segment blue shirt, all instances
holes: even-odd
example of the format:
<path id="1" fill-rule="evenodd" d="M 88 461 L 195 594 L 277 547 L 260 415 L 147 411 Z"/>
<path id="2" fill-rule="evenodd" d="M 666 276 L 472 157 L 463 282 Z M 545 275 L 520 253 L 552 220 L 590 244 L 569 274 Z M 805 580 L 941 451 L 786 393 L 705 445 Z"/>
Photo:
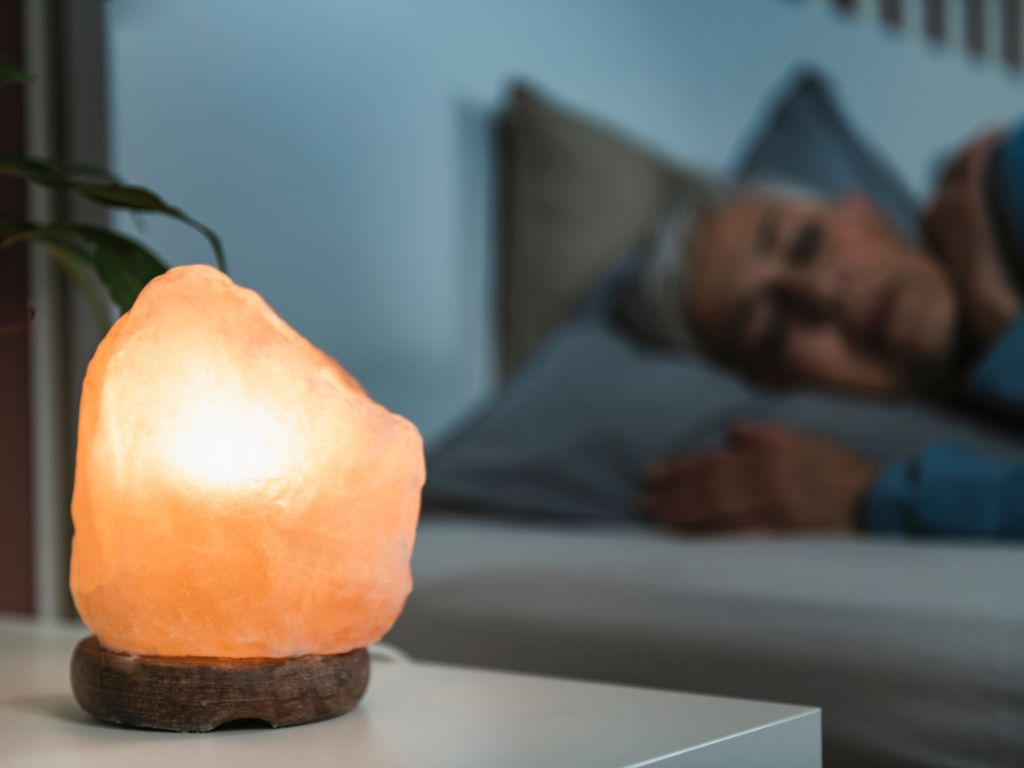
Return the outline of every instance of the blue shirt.
<path id="1" fill-rule="evenodd" d="M 995 215 L 1002 226 L 1003 244 L 1007 259 L 1011 262 L 1016 262 L 1016 274 L 1020 275 L 1023 270 L 1020 262 L 1024 259 L 1024 121 L 1007 135 L 1007 139 L 995 150 L 990 167 L 990 196 Z"/>
<path id="2" fill-rule="evenodd" d="M 876 478 L 868 497 L 864 520 L 867 528 L 878 531 L 997 537 L 1024 537 L 1024 458 L 1013 461 L 995 461 L 950 444 L 938 443 L 913 458 L 888 464 Z M 1019 316 L 972 373 L 968 382 L 968 389 L 978 396 L 1024 412 L 1024 316 Z"/>
<path id="3" fill-rule="evenodd" d="M 996 537 L 1024 537 L 1024 457 L 1016 461 L 994 461 L 950 444 L 939 443 L 928 448 L 919 456 L 887 465 L 875 479 L 867 500 L 864 521 L 867 528 L 879 531 Z M 976 396 L 1024 414 L 1024 314 L 1017 319 L 970 374 L 967 389 Z M 1009 261 L 1024 259 L 1024 122 L 1015 129 L 995 153 L 990 172 L 995 214 L 1005 223 L 1005 255 Z"/>

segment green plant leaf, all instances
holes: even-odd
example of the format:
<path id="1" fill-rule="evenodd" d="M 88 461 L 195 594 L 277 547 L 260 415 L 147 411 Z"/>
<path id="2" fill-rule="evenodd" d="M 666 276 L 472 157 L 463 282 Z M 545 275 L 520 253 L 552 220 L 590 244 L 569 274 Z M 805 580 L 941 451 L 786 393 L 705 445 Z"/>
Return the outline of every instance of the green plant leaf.
<path id="1" fill-rule="evenodd" d="M 182 210 L 168 204 L 155 193 L 141 186 L 113 183 L 100 185 L 94 184 L 76 184 L 75 188 L 86 197 L 100 203 L 131 210 L 160 213 L 177 219 L 197 230 L 208 240 L 214 253 L 218 267 L 226 273 L 227 267 L 222 246 L 218 237 L 212 230 L 186 214 Z"/>
<path id="2" fill-rule="evenodd" d="M 101 181 L 113 184 L 119 183 L 118 177 L 114 174 L 106 169 L 96 165 L 79 163 L 74 163 L 68 166 L 68 174 L 71 179 L 78 180 L 84 180 L 88 179 Z"/>
<path id="3" fill-rule="evenodd" d="M 76 186 L 79 192 L 98 202 L 113 206 L 142 211 L 157 212 L 177 217 L 184 216 L 182 212 L 166 203 L 155 193 L 141 186 L 116 184 L 94 185 L 85 184 Z"/>
<path id="4" fill-rule="evenodd" d="M 0 56 L 0 86 L 10 84 L 26 83 L 29 79 L 26 73 Z"/>
<path id="5" fill-rule="evenodd" d="M 139 293 L 149 280 L 166 271 L 167 267 L 150 251 L 136 240 L 102 228 L 88 225 L 71 224 L 42 227 L 22 232 L 5 240 L 4 245 L 25 240 L 39 240 L 54 248 L 59 248 L 87 260 L 94 268 L 122 312 L 129 311 Z"/>
<path id="6" fill-rule="evenodd" d="M 54 259 L 83 294 L 96 320 L 99 330 L 104 333 L 110 328 L 110 315 L 107 302 L 87 273 L 82 267 L 82 261 L 91 266 L 92 259 L 89 254 L 77 249 L 69 247 L 67 243 L 56 243 L 52 242 L 47 244 Z"/>
<path id="7" fill-rule="evenodd" d="M 60 187 L 78 183 L 90 183 L 117 184 L 117 177 L 103 168 L 87 164 L 73 164 L 67 167 L 67 177 L 63 178 L 56 165 L 48 160 L 7 153 L 0 153 L 0 174 L 17 177 L 29 181 L 51 187 Z"/>
<path id="8" fill-rule="evenodd" d="M 54 164 L 44 160 L 6 153 L 0 153 L 0 175 L 13 176 L 44 185 L 54 187 L 61 186 L 63 182 Z"/>
<path id="9" fill-rule="evenodd" d="M 182 210 L 167 203 L 155 193 L 141 186 L 120 184 L 113 175 L 101 168 L 78 164 L 67 167 L 67 176 L 63 175 L 55 164 L 45 160 L 0 152 L 0 175 L 12 176 L 50 187 L 71 187 L 87 198 L 101 204 L 134 211 L 158 213 L 174 218 L 190 226 L 205 237 L 213 250 L 217 265 L 222 271 L 227 272 L 226 260 L 220 239 L 210 228 L 189 216 Z"/>
<path id="10" fill-rule="evenodd" d="M 1 247 L 6 247 L 15 243 L 33 240 L 40 242 L 47 248 L 55 261 L 84 295 L 101 331 L 105 332 L 110 327 L 110 317 L 106 301 L 88 275 L 83 266 L 90 267 L 93 263 L 93 258 L 87 247 L 71 235 L 57 231 L 48 232 L 46 228 L 39 228 L 26 221 L 7 219 L 0 219 L 0 235 L 3 239 Z"/>
<path id="11" fill-rule="evenodd" d="M 26 220 L 16 219 L 0 216 L 0 243 L 27 230 L 35 229 L 35 225 Z"/>
<path id="12" fill-rule="evenodd" d="M 111 292 L 112 297 L 124 313 L 129 310 L 143 287 L 154 277 L 166 272 L 167 266 L 147 248 L 136 240 L 102 228 L 85 225 L 71 225 L 73 231 L 93 246 L 93 260 L 99 275 Z"/>

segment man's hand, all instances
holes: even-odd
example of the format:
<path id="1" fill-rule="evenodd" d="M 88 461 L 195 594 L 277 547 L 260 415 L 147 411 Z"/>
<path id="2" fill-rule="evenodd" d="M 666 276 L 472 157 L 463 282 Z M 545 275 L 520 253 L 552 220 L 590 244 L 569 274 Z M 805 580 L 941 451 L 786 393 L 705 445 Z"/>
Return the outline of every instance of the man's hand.
<path id="1" fill-rule="evenodd" d="M 648 519 L 676 528 L 697 531 L 752 530 L 854 530 L 857 526 L 858 509 L 877 470 L 874 464 L 833 441 L 779 425 L 755 424 L 733 427 L 727 446 L 707 453 L 670 459 L 652 472 L 641 506 Z"/>
<path id="2" fill-rule="evenodd" d="M 950 268 L 962 299 L 968 330 L 978 350 L 984 350 L 1000 336 L 1021 309 L 1021 303 L 1004 267 L 985 194 L 985 176 L 992 153 L 1004 136 L 1000 133 L 991 132 L 974 141 L 963 150 L 946 171 L 935 196 L 925 212 L 923 222 L 924 229 L 933 247 Z"/>

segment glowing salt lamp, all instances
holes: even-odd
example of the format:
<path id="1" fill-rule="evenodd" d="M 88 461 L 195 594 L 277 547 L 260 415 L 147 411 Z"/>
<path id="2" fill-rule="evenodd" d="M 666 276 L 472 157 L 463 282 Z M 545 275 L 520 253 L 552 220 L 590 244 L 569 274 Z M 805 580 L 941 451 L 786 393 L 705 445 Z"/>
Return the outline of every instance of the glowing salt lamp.
<path id="1" fill-rule="evenodd" d="M 321 719 L 352 709 L 365 691 L 368 669 L 365 647 L 383 637 L 398 616 L 411 589 L 410 563 L 425 472 L 421 437 L 414 426 L 371 400 L 352 377 L 280 319 L 260 297 L 209 266 L 176 267 L 151 281 L 101 342 L 89 366 L 83 388 L 72 513 L 75 527 L 71 563 L 71 588 L 78 611 L 94 634 L 77 648 L 72 671 L 76 697 L 86 710 L 106 720 L 174 730 L 207 730 L 231 719 L 260 718 L 276 726 Z"/>

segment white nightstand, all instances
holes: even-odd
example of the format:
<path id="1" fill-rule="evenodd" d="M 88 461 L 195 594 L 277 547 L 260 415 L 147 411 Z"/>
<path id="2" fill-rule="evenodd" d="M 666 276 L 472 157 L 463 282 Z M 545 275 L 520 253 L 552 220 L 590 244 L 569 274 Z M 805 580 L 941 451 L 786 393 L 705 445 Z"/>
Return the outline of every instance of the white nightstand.
<path id="1" fill-rule="evenodd" d="M 221 730 L 206 734 L 181 734 L 127 729 L 101 724 L 82 712 L 71 697 L 67 669 L 74 644 L 87 633 L 81 626 L 42 626 L 24 619 L 0 618 L 0 765 L 24 768 L 93 766 L 100 768 L 144 765 L 148 768 L 199 766 L 397 768 L 408 766 L 447 768 L 503 768 L 507 766 L 595 767 L 648 766 L 810 768 L 821 765 L 820 711 L 816 709 L 416 663 L 374 662 L 367 697 L 355 712 L 331 721 L 275 731 L 255 728 Z"/>

